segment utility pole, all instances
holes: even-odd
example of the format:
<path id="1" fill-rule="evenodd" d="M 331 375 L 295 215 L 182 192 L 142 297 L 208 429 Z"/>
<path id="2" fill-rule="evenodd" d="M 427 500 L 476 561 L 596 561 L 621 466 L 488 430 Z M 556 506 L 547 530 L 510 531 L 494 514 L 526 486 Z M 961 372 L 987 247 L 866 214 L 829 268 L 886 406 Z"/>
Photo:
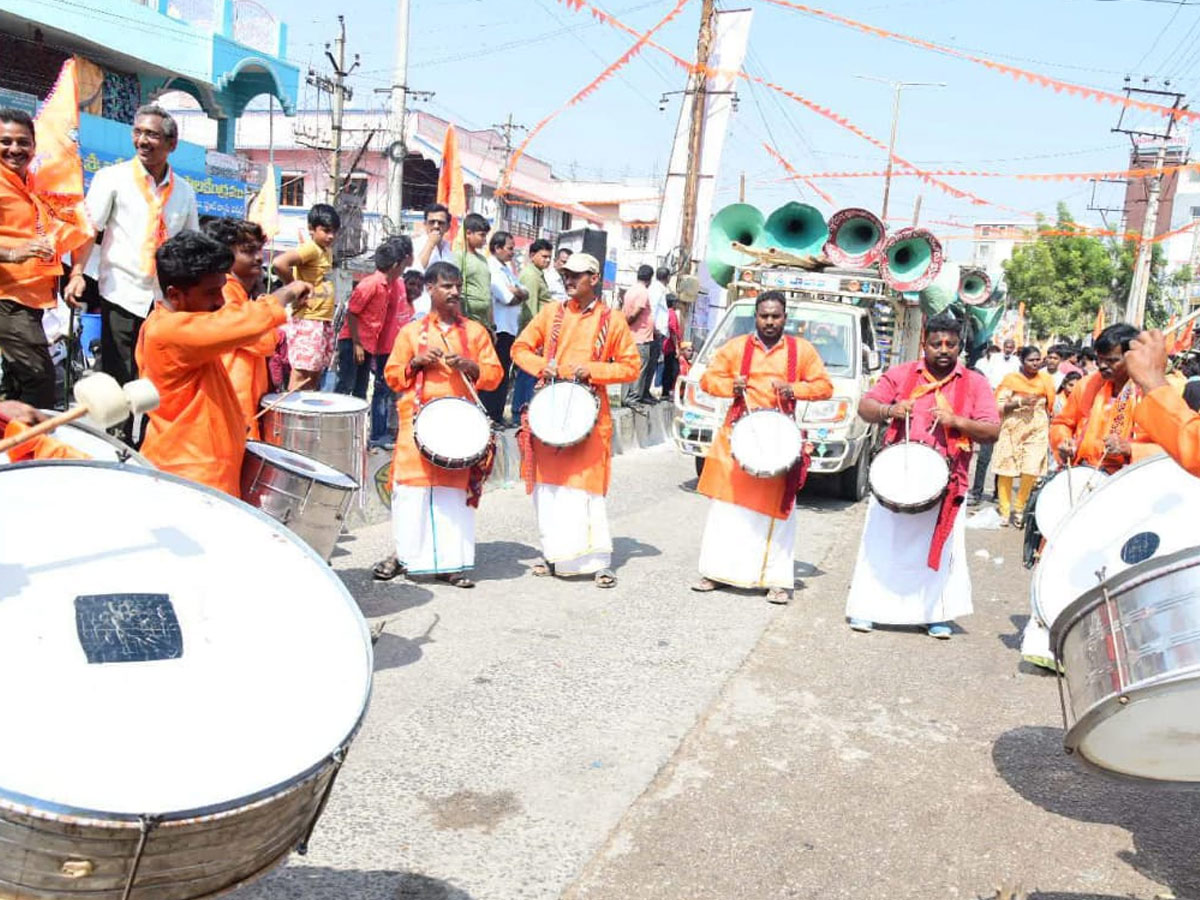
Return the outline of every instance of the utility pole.
<path id="1" fill-rule="evenodd" d="M 746 187 L 746 175 L 744 171 L 740 173 L 739 182 L 739 203 L 745 203 Z"/>
<path id="2" fill-rule="evenodd" d="M 325 44 L 325 53 L 333 69 L 333 79 L 320 75 L 309 69 L 307 83 L 332 96 L 331 179 L 326 192 L 329 203 L 335 203 L 341 188 L 341 166 L 340 155 L 342 144 L 342 126 L 345 101 L 353 97 L 353 90 L 344 84 L 345 80 L 359 65 L 359 57 L 357 53 L 349 70 L 345 66 L 345 41 L 346 37 L 344 16 L 338 15 L 339 33 L 333 44 L 336 54 L 330 50 L 330 44 Z"/>
<path id="3" fill-rule="evenodd" d="M 942 88 L 947 87 L 946 83 L 938 82 L 898 82 L 875 76 L 858 74 L 854 77 L 890 85 L 894 91 L 892 111 L 891 126 L 886 165 L 884 188 L 880 218 L 886 226 L 889 205 L 890 191 L 894 165 L 893 161 L 898 129 L 901 91 L 907 87 L 935 87 Z"/>
<path id="4" fill-rule="evenodd" d="M 510 163 L 514 147 L 514 143 L 513 136 L 515 131 L 528 131 L 527 127 L 513 121 L 513 115 L 509 113 L 504 123 L 496 123 L 491 126 L 504 136 L 504 147 L 505 151 L 504 162 L 501 171 L 506 171 Z"/>
<path id="5" fill-rule="evenodd" d="M 912 227 L 917 227 L 919 222 L 921 208 L 923 195 L 918 194 L 915 200 L 913 212 Z"/>
<path id="6" fill-rule="evenodd" d="M 689 129 L 688 154 L 684 188 L 680 242 L 679 274 L 690 274 L 696 227 L 696 220 L 702 153 L 702 143 L 706 101 L 708 70 L 715 25 L 715 0 L 703 0 L 697 45 L 696 66 L 689 78 L 689 91 L 692 101 Z"/>
<path id="7" fill-rule="evenodd" d="M 397 228 L 402 228 L 403 210 L 403 191 L 404 169 L 407 148 L 405 131 L 410 9 L 409 0 L 398 0 L 397 11 L 396 44 L 393 74 L 393 82 L 391 86 L 390 127 L 392 142 L 388 152 L 388 174 L 389 192 L 388 209 L 395 217 L 394 221 Z"/>
<path id="8" fill-rule="evenodd" d="M 1169 115 L 1164 132 L 1151 132 L 1123 127 L 1125 112 L 1124 107 L 1117 125 L 1112 131 L 1129 135 L 1134 149 L 1133 160 L 1136 165 L 1138 145 L 1136 137 L 1141 136 L 1158 143 L 1153 172 L 1147 187 L 1147 203 L 1141 236 L 1131 278 L 1130 291 L 1126 304 L 1125 322 L 1139 328 L 1143 327 L 1146 302 L 1151 275 L 1153 240 L 1156 234 L 1164 167 L 1168 148 L 1177 120 L 1174 115 Z M 1125 91 L 1127 99 L 1135 93 L 1153 95 L 1157 98 L 1172 98 L 1172 111 L 1187 108 L 1183 105 L 1184 93 L 1130 87 L 1127 77 Z"/>

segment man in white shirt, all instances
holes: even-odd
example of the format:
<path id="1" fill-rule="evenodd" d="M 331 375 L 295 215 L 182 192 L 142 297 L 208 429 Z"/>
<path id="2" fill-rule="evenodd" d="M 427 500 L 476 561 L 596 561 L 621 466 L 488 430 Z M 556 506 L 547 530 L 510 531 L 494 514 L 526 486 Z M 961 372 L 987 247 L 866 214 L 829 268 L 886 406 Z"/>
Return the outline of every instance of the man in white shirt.
<path id="1" fill-rule="evenodd" d="M 567 261 L 572 254 L 571 250 L 567 248 L 559 248 L 556 252 L 553 265 L 544 271 L 544 277 L 553 300 L 566 302 L 568 298 L 563 277 L 563 271 Z"/>
<path id="2" fill-rule="evenodd" d="M 414 243 L 414 259 L 411 267 L 422 272 L 435 262 L 447 262 L 457 265 L 451 243 L 447 238 L 452 218 L 448 209 L 444 204 L 436 203 L 427 207 L 424 214 L 426 235 Z M 412 303 L 414 319 L 422 317 L 430 311 L 431 303 L 428 290 L 424 290 Z"/>
<path id="3" fill-rule="evenodd" d="M 154 262 L 156 248 L 181 231 L 199 229 L 197 202 L 192 186 L 169 166 L 168 158 L 178 144 L 178 125 L 163 108 L 147 104 L 136 111 L 132 133 L 135 158 L 97 171 L 86 196 L 87 213 L 97 231 L 105 232 L 99 253 L 98 287 L 101 298 L 101 369 L 123 384 L 138 377 L 135 353 L 140 328 L 155 301 L 162 299 Z M 64 293 L 75 301 L 82 297 L 86 286 L 83 274 L 96 242 L 90 240 L 74 253 L 71 277 Z"/>
<path id="4" fill-rule="evenodd" d="M 669 330 L 669 311 L 666 297 L 670 292 L 668 284 L 670 277 L 670 270 L 665 267 L 658 267 L 655 274 L 655 280 L 650 287 L 650 295 L 655 334 L 652 351 L 653 365 L 654 369 L 650 379 L 651 384 L 660 382 L 662 363 L 662 347 Z M 646 402 L 650 402 L 654 399 L 648 397 Z"/>
<path id="5" fill-rule="evenodd" d="M 488 262 L 491 278 L 492 313 L 495 330 L 493 341 L 504 375 L 500 385 L 489 391 L 481 392 L 481 400 L 494 424 L 504 426 L 503 414 L 509 383 L 509 373 L 511 366 L 511 348 L 520 329 L 520 316 L 523 305 L 528 296 L 526 291 L 518 282 L 511 264 L 515 251 L 513 235 L 505 231 L 497 231 L 490 237 Z"/>

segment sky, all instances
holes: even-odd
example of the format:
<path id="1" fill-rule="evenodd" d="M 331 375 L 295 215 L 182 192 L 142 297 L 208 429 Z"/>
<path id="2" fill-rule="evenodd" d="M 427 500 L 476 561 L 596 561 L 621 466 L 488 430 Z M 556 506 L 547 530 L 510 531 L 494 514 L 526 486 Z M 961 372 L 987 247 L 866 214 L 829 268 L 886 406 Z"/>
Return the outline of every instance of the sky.
<path id="1" fill-rule="evenodd" d="M 1130 139 L 1114 132 L 1120 108 L 1034 86 L 965 61 L 875 37 L 756 0 L 718 0 L 718 8 L 754 8 L 746 70 L 834 110 L 886 143 L 891 119 L 892 92 L 888 85 L 858 77 L 945 83 L 945 88 L 909 88 L 903 92 L 896 153 L 920 166 L 1014 172 L 1068 172 L 1125 169 Z M 1159 89 L 1167 76 L 1173 89 L 1200 93 L 1200 0 L 826 0 L 829 11 L 1069 81 L 1119 92 L 1126 74 Z M 553 111 L 629 48 L 634 39 L 557 0 L 412 0 L 409 85 L 437 95 L 420 107 L 470 129 L 488 127 L 508 117 L 529 127 Z M 678 96 L 660 113 L 660 96 L 684 87 L 685 73 L 649 47 L 597 91 L 556 118 L 532 141 L 528 153 L 551 162 L 559 176 L 585 178 L 662 177 L 678 113 Z M 742 83 L 718 181 L 717 206 L 736 201 L 739 174 L 747 175 L 747 200 L 768 211 L 793 198 L 833 211 L 804 185 L 780 181 L 787 173 L 761 146 L 771 142 L 798 172 L 880 170 L 886 163 L 884 152 L 773 91 Z M 351 78 L 354 107 L 382 108 L 387 97 L 374 91 L 390 85 L 395 45 L 395 0 L 359 0 L 341 5 L 329 0 L 259 0 L 289 26 L 289 56 L 302 67 L 327 68 L 322 46 L 336 34 L 338 11 L 346 16 L 348 52 L 360 54 L 361 65 Z M 1077 220 L 1100 226 L 1100 216 L 1087 210 L 1093 188 L 1085 182 L 1027 182 L 1010 179 L 946 178 L 955 186 L 1016 209 L 1053 215 L 1057 202 L 1066 202 Z M 907 216 L 921 193 L 923 222 L 1021 221 L 1011 212 L 955 199 L 911 177 L 893 181 L 891 212 Z M 881 178 L 818 182 L 837 207 L 881 208 Z M 679 17 L 656 34 L 656 40 L 688 59 L 694 58 L 700 1 L 692 0 Z M 640 30 L 648 29 L 672 7 L 670 0 L 602 0 L 600 7 Z M 1099 205 L 1120 206 L 1120 186 L 1109 186 L 1097 198 Z M 301 105 L 316 102 L 312 89 L 301 87 Z M 967 241 L 959 239 L 949 249 L 958 258 Z M 965 232 L 930 224 L 942 236 Z"/>

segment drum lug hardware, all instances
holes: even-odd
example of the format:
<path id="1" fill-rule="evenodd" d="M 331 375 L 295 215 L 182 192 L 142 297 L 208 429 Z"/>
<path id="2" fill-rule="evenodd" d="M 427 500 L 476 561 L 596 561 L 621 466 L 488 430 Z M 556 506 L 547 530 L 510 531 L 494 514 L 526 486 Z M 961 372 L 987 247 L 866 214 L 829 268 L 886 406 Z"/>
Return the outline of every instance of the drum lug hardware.
<path id="1" fill-rule="evenodd" d="M 292 509 L 289 507 L 284 510 L 282 515 L 279 520 L 281 524 L 286 526 L 289 522 L 292 514 Z"/>
<path id="2" fill-rule="evenodd" d="M 78 879 L 90 876 L 94 870 L 94 865 L 92 861 L 86 860 L 70 859 L 63 862 L 60 868 L 60 874 L 65 877 L 71 879 Z"/>
<path id="3" fill-rule="evenodd" d="M 1121 705 L 1127 705 L 1130 701 L 1130 697 L 1127 695 L 1122 695 L 1118 697 L 1118 703 Z"/>
<path id="4" fill-rule="evenodd" d="M 161 817 L 150 815 L 143 815 L 139 817 L 140 831 L 140 836 L 124 889 L 121 900 L 129 900 L 150 834 L 159 823 Z"/>
<path id="5" fill-rule="evenodd" d="M 330 755 L 330 760 L 334 767 L 332 773 L 310 822 L 303 836 L 297 844 L 296 849 L 297 854 L 303 856 L 307 854 L 309 842 L 316 825 L 326 806 L 346 755 L 346 747 L 340 747 Z"/>

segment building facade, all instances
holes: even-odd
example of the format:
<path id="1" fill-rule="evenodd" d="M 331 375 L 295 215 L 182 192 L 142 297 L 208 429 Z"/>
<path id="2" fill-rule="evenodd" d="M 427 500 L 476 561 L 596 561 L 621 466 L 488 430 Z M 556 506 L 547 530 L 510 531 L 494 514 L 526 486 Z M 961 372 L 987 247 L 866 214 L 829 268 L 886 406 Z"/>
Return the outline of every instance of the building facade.
<path id="1" fill-rule="evenodd" d="M 996 278 L 1002 273 L 1002 262 L 1010 260 L 1016 247 L 1022 244 L 1031 243 L 1036 239 L 1036 228 L 1023 224 L 998 221 L 976 222 L 973 227 L 973 238 L 971 258 L 972 265 L 983 268 Z"/>

